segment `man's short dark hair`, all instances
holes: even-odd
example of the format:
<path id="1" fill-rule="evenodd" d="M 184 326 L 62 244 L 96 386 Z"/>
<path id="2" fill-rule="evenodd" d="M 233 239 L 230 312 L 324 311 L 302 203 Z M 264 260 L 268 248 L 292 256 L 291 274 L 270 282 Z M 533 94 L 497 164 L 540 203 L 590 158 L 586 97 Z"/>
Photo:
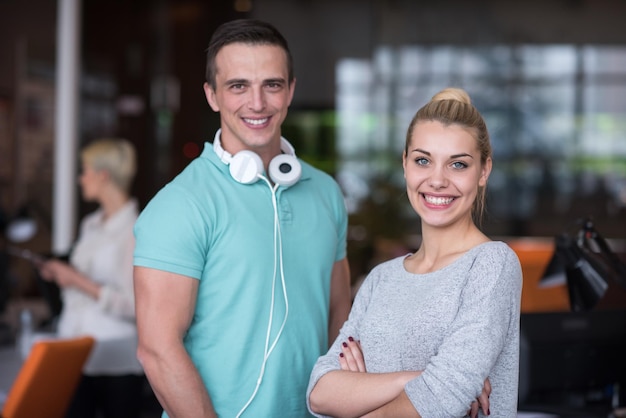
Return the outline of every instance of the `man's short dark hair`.
<path id="1" fill-rule="evenodd" d="M 275 27 L 268 23 L 263 21 L 252 19 L 239 19 L 227 22 L 219 26 L 212 36 L 207 51 L 206 73 L 205 74 L 206 80 L 212 87 L 215 91 L 216 85 L 216 57 L 218 53 L 224 46 L 235 43 L 241 43 L 253 45 L 273 45 L 281 47 L 286 52 L 288 71 L 288 82 L 290 83 L 294 80 L 293 65 L 293 59 L 286 40 L 280 32 Z"/>

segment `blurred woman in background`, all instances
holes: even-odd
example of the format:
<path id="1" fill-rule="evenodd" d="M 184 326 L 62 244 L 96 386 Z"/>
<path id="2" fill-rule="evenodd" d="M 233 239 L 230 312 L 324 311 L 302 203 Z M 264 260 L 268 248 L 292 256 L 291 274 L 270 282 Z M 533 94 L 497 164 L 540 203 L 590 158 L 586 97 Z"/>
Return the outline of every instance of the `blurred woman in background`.
<path id="1" fill-rule="evenodd" d="M 138 204 L 129 192 L 136 170 L 136 160 L 135 149 L 130 142 L 120 139 L 101 139 L 87 145 L 81 152 L 82 172 L 79 179 L 83 200 L 99 204 L 98 209 L 84 218 L 81 223 L 78 238 L 70 254 L 69 263 L 54 259 L 45 262 L 40 268 L 40 274 L 46 280 L 55 282 L 61 288 L 63 307 L 58 324 L 58 337 L 62 338 L 89 335 L 96 339 L 96 344 L 83 370 L 83 376 L 68 411 L 67 417 L 86 418 L 101 416 L 114 418 L 139 417 L 144 371 L 136 358 L 137 340 L 133 286 L 133 256 L 134 244 L 133 227 L 138 215 Z"/>

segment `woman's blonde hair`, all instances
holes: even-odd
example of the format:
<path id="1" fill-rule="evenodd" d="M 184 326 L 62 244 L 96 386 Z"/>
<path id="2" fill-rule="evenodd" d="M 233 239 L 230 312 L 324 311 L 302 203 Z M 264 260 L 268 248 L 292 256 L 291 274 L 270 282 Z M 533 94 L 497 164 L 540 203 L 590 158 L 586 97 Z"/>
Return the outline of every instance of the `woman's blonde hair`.
<path id="1" fill-rule="evenodd" d="M 117 187 L 126 192 L 129 192 L 133 180 L 136 173 L 136 154 L 134 146 L 128 140 L 117 138 L 104 138 L 93 141 L 82 149 L 81 154 L 82 162 L 97 171 L 105 171 L 109 173 L 111 179 Z"/>
<path id="2" fill-rule="evenodd" d="M 429 102 L 417 111 L 409 126 L 406 137 L 405 154 L 408 154 L 411 139 L 416 123 L 424 121 L 436 121 L 448 126 L 453 124 L 458 125 L 468 130 L 474 136 L 480 154 L 481 166 L 485 164 L 492 155 L 492 149 L 486 124 L 480 112 L 474 107 L 468 94 L 461 88 L 445 88 L 433 96 Z M 477 196 L 472 208 L 472 214 L 475 221 L 479 223 L 483 216 L 485 207 L 486 193 L 485 187 L 479 186 Z"/>

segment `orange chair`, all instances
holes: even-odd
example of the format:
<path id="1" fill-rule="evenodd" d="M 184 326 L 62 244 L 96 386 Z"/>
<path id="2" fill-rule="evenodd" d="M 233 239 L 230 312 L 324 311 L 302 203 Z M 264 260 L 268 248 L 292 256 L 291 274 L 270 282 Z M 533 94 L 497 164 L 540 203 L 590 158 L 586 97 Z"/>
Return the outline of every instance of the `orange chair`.
<path id="1" fill-rule="evenodd" d="M 34 343 L 30 353 L 21 368 L 9 392 L 1 414 L 1 418 L 62 418 L 65 414 L 82 374 L 82 369 L 91 351 L 95 341 L 92 337 L 81 337 L 70 339 L 48 340 L 41 340 Z"/>

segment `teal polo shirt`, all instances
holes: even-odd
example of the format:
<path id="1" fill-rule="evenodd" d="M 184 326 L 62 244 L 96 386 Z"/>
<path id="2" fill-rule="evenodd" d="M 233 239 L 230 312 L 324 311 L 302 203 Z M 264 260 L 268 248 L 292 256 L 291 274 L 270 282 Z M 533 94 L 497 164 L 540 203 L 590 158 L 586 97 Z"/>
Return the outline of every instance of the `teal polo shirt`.
<path id="1" fill-rule="evenodd" d="M 242 416 L 257 417 L 281 416 L 296 417 L 310 416 L 306 409 L 305 395 L 310 372 L 318 357 L 328 351 L 327 331 L 332 264 L 346 257 L 347 217 L 343 195 L 333 178 L 302 161 L 302 178 L 292 187 L 279 187 L 276 192 L 277 212 L 281 234 L 277 237 L 275 231 L 275 213 L 270 187 L 262 180 L 246 186 L 232 179 L 225 164 L 216 156 L 211 143 L 206 143 L 202 154 L 188 165 L 176 178 L 159 191 L 142 212 L 135 226 L 136 245 L 134 259 L 136 265 L 184 275 L 200 281 L 195 312 L 184 343 L 205 384 L 219 416 L 236 416 L 253 394 L 265 355 L 266 341 L 275 341 L 286 314 L 287 319 L 273 351 L 267 360 L 262 382 L 256 395 Z M 283 250 L 275 243 L 279 237 Z M 269 334 L 270 313 L 272 318 Z"/>

